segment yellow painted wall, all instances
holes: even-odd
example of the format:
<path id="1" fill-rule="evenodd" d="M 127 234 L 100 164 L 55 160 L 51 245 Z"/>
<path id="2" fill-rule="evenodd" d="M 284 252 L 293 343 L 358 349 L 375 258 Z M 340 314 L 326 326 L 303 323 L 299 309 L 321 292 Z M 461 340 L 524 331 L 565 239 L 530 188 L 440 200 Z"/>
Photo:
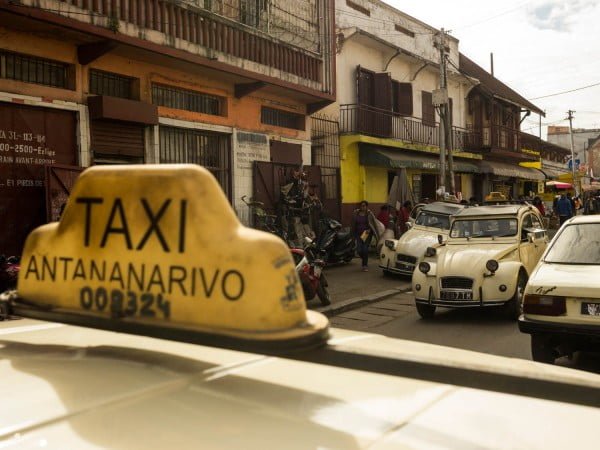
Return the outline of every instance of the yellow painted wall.
<path id="1" fill-rule="evenodd" d="M 366 200 L 375 203 L 387 203 L 388 195 L 388 168 L 365 167 L 365 174 Z"/>
<path id="2" fill-rule="evenodd" d="M 340 136 L 340 149 L 341 159 L 340 166 L 342 199 L 342 203 L 357 203 L 364 199 L 365 194 L 364 187 L 364 177 L 359 163 L 358 148 L 358 144 L 353 136 Z"/>
<path id="3" fill-rule="evenodd" d="M 471 197 L 473 196 L 473 175 L 471 174 L 460 174 L 461 178 L 461 188 L 462 198 L 467 200 Z"/>

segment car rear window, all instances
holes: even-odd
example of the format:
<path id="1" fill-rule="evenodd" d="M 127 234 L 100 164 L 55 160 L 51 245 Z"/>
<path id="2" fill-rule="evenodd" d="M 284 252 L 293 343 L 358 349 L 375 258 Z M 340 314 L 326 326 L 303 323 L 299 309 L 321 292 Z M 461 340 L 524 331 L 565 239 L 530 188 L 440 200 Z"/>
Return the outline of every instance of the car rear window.
<path id="1" fill-rule="evenodd" d="M 600 264 L 600 223 L 592 224 L 574 224 L 566 226 L 559 234 L 546 255 L 544 261 L 550 263 L 579 264 L 583 264 L 596 265 Z"/>

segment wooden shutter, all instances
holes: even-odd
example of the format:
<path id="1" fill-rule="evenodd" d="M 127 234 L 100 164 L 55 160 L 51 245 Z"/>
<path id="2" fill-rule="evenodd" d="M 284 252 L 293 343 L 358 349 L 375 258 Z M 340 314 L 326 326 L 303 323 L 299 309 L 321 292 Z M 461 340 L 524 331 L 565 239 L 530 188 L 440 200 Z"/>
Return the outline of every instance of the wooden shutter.
<path id="1" fill-rule="evenodd" d="M 364 69 L 359 65 L 357 68 L 357 103 L 364 105 L 374 106 L 374 90 L 373 73 Z"/>
<path id="2" fill-rule="evenodd" d="M 91 146 L 94 154 L 109 155 L 115 155 L 142 158 L 144 157 L 144 125 L 122 122 L 93 120 L 91 123 Z"/>
<path id="3" fill-rule="evenodd" d="M 380 109 L 391 111 L 392 109 L 392 89 L 391 78 L 389 73 L 375 73 L 374 76 L 374 106 Z"/>
<path id="4" fill-rule="evenodd" d="M 435 112 L 434 107 L 432 101 L 432 93 L 427 91 L 421 91 L 422 103 L 422 124 L 430 126 L 435 126 Z"/>
<path id="5" fill-rule="evenodd" d="M 413 116 L 413 108 L 412 83 L 403 83 L 395 81 L 393 82 L 394 86 L 393 92 L 394 98 L 394 111 L 401 115 L 406 116 Z"/>
<path id="6" fill-rule="evenodd" d="M 449 98 L 448 109 L 448 122 L 451 128 L 453 125 L 453 99 L 451 98 Z"/>

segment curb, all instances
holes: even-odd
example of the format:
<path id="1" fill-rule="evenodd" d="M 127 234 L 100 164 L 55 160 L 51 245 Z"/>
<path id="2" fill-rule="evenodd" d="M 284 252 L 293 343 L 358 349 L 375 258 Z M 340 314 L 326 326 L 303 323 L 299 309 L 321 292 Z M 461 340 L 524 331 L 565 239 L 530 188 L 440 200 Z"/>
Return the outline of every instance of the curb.
<path id="1" fill-rule="evenodd" d="M 364 297 L 356 297 L 339 302 L 337 302 L 327 306 L 314 308 L 314 310 L 328 317 L 330 317 L 377 302 L 398 294 L 407 292 L 412 290 L 411 286 L 391 289 L 389 290 L 383 291 Z"/>

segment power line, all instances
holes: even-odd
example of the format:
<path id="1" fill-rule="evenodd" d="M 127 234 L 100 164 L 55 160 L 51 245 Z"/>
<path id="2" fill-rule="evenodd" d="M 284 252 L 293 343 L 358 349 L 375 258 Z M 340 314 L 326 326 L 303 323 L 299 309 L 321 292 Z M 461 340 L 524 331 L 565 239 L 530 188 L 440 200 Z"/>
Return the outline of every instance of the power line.
<path id="1" fill-rule="evenodd" d="M 454 29 L 457 30 L 462 30 L 464 29 L 473 27 L 489 21 L 493 20 L 497 18 L 508 14 L 523 8 L 523 7 L 527 6 L 527 4 L 531 3 L 531 0 L 530 0 L 523 3 L 519 6 L 490 17 L 487 18 L 480 21 L 456 28 Z"/>
<path id="2" fill-rule="evenodd" d="M 556 93 L 537 97 L 528 99 L 529 100 L 534 100 L 551 97 L 560 95 L 573 92 L 582 90 L 600 85 L 600 82 L 597 83 L 569 90 Z"/>

